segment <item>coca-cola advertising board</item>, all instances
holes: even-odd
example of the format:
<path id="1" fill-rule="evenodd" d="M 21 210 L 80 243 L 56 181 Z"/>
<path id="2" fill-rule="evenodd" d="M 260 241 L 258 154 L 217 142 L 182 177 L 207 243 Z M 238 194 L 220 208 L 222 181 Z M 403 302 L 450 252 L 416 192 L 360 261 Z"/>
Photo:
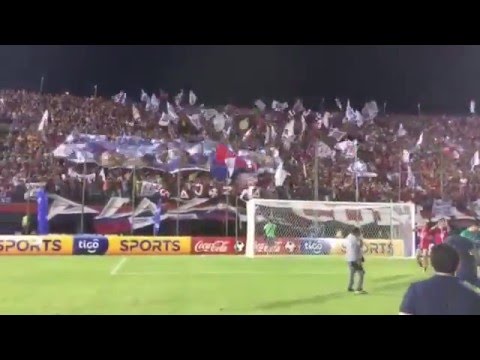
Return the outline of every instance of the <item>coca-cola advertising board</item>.
<path id="1" fill-rule="evenodd" d="M 192 237 L 192 245 L 191 249 L 193 254 L 210 255 L 238 255 L 245 254 L 245 240 L 241 239 L 237 240 L 232 237 Z"/>
<path id="2" fill-rule="evenodd" d="M 276 239 L 274 243 L 268 245 L 264 238 L 257 238 L 255 245 L 255 255 L 294 255 L 299 253 L 299 244 L 297 239 L 281 238 Z"/>

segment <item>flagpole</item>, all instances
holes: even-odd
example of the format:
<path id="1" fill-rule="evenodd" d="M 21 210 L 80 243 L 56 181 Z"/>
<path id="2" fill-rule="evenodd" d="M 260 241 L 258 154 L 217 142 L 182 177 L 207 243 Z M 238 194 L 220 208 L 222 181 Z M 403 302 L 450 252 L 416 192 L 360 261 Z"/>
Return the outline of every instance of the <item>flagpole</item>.
<path id="1" fill-rule="evenodd" d="M 228 237 L 228 219 L 229 219 L 228 215 L 229 207 L 229 200 L 228 195 L 225 195 L 226 204 L 225 217 L 225 236 Z"/>
<path id="2" fill-rule="evenodd" d="M 359 188 L 358 177 L 358 173 L 355 169 L 355 201 L 358 202 L 359 200 Z M 358 144 L 356 139 L 355 142 L 355 161 L 354 163 L 355 165 L 358 160 L 358 155 L 357 157 L 358 148 Z"/>
<path id="3" fill-rule="evenodd" d="M 30 233 L 30 191 L 27 186 L 28 183 L 27 182 L 29 178 L 30 174 L 30 163 L 29 165 L 29 169 L 27 173 L 26 184 L 25 182 L 26 187 L 27 199 L 27 219 L 26 234 L 24 235 L 29 235 Z"/>
<path id="4" fill-rule="evenodd" d="M 318 194 L 319 181 L 318 177 L 319 163 L 318 158 L 319 156 L 318 151 L 319 145 L 319 141 L 317 140 L 315 144 L 315 148 L 314 155 L 315 156 L 314 161 L 314 201 L 318 201 L 319 193 Z"/>
<path id="5" fill-rule="evenodd" d="M 180 177 L 180 171 L 178 171 L 177 174 L 177 210 L 180 206 L 180 188 L 181 184 Z M 178 212 L 177 212 L 176 223 L 176 236 L 179 236 L 179 216 Z"/>
<path id="6" fill-rule="evenodd" d="M 80 226 L 81 234 L 85 233 L 84 232 L 84 212 L 85 202 L 86 182 L 86 158 L 84 159 L 83 168 L 83 175 L 82 194 L 81 213 L 81 222 Z"/>
<path id="7" fill-rule="evenodd" d="M 94 85 L 94 98 L 98 97 L 97 96 L 97 85 Z"/>
<path id="8" fill-rule="evenodd" d="M 131 193 L 132 207 L 131 226 L 131 235 L 134 235 L 134 229 L 135 209 L 135 205 L 136 185 L 136 167 L 134 164 L 133 168 L 132 177 L 132 195 Z"/>
<path id="9" fill-rule="evenodd" d="M 442 200 L 444 197 L 444 160 L 443 151 L 441 148 L 440 159 L 440 184 L 441 190 L 440 188 Z"/>
<path id="10" fill-rule="evenodd" d="M 238 221 L 239 223 L 238 214 L 238 194 L 235 194 L 235 240 L 238 241 Z"/>
<path id="11" fill-rule="evenodd" d="M 399 186 L 398 193 L 398 202 L 401 202 L 401 196 L 402 178 L 402 163 L 403 162 L 399 161 L 399 177 L 398 188 Z"/>
<path id="12" fill-rule="evenodd" d="M 39 91 L 41 95 L 43 93 L 44 81 L 44 76 L 42 76 L 41 79 L 40 83 L 40 87 Z"/>

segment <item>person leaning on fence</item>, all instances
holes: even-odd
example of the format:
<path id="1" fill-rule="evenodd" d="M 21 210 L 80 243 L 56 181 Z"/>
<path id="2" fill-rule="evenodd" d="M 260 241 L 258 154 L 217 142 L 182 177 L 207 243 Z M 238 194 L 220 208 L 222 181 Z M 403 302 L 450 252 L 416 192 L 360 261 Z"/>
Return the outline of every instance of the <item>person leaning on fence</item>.
<path id="1" fill-rule="evenodd" d="M 364 261 L 363 250 L 363 240 L 361 234 L 360 228 L 354 228 L 352 232 L 346 237 L 345 241 L 346 255 L 346 259 L 348 264 L 350 276 L 349 278 L 348 291 L 351 292 L 355 291 L 355 294 L 366 294 L 363 288 L 364 277 L 365 273 L 363 265 Z M 354 289 L 355 275 L 358 274 L 358 282 L 355 290 Z"/>
<path id="2" fill-rule="evenodd" d="M 440 244 L 433 247 L 431 251 L 431 264 L 435 271 L 435 275 L 429 279 L 411 284 L 403 298 L 400 308 L 400 315 L 480 315 L 480 296 L 473 286 L 455 277 L 455 273 L 459 267 L 460 259 L 459 255 L 455 249 L 448 244 Z"/>

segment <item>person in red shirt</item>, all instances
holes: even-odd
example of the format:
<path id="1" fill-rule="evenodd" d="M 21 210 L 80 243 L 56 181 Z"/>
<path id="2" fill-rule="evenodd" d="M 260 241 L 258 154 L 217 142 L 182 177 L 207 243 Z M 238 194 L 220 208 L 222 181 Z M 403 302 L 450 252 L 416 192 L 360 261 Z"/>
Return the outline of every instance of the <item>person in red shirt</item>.
<path id="1" fill-rule="evenodd" d="M 437 245 L 441 244 L 445 241 L 448 236 L 450 228 L 446 219 L 440 219 L 436 225 L 431 228 L 431 231 L 434 238 L 434 244 Z"/>
<path id="2" fill-rule="evenodd" d="M 429 255 L 430 249 L 434 244 L 434 232 L 432 231 L 433 223 L 429 222 L 424 225 L 420 232 L 420 239 L 419 250 L 420 250 L 417 254 L 417 261 L 419 265 L 423 268 L 425 273 L 427 271 L 429 263 Z"/>

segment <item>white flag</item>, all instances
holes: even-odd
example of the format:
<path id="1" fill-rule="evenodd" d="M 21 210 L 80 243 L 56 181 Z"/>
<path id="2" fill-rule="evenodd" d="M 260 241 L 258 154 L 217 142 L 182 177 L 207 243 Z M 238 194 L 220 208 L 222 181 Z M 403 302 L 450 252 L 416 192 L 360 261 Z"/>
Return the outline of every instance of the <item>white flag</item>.
<path id="1" fill-rule="evenodd" d="M 175 97 L 175 105 L 176 103 L 177 107 L 180 107 L 181 103 L 182 102 L 184 93 L 183 92 L 183 88 Z"/>
<path id="2" fill-rule="evenodd" d="M 288 138 L 294 136 L 294 128 L 295 120 L 293 119 L 291 119 L 286 125 L 282 134 L 283 139 L 284 138 Z"/>
<path id="3" fill-rule="evenodd" d="M 474 155 L 472 159 L 471 160 L 471 171 L 474 171 L 475 166 L 476 166 L 480 165 L 480 160 L 479 151 L 477 150 Z"/>
<path id="4" fill-rule="evenodd" d="M 275 172 L 274 178 L 276 187 L 280 187 L 283 186 L 284 182 L 288 175 L 291 175 L 283 169 L 283 162 L 280 162 Z"/>
<path id="5" fill-rule="evenodd" d="M 362 108 L 362 113 L 365 119 L 370 121 L 374 119 L 378 114 L 379 111 L 378 108 L 376 101 L 372 101 L 365 103 L 363 110 Z"/>
<path id="6" fill-rule="evenodd" d="M 348 158 L 354 158 L 356 150 L 356 143 L 349 140 L 345 140 L 336 144 L 334 148 L 342 152 L 345 157 Z"/>
<path id="7" fill-rule="evenodd" d="M 175 111 L 174 107 L 168 102 L 167 103 L 167 108 L 168 114 L 171 118 L 178 119 L 178 116 L 176 112 Z"/>
<path id="8" fill-rule="evenodd" d="M 168 126 L 170 121 L 170 117 L 166 113 L 162 113 L 161 117 L 158 124 L 161 126 Z"/>
<path id="9" fill-rule="evenodd" d="M 424 133 L 422 132 L 419 137 L 418 142 L 417 140 L 416 146 L 419 147 L 423 144 L 423 141 Z"/>
<path id="10" fill-rule="evenodd" d="M 356 123 L 358 127 L 361 127 L 363 124 L 364 123 L 364 119 L 361 113 L 357 110 L 355 113 L 356 119 Z"/>
<path id="11" fill-rule="evenodd" d="M 149 102 L 150 100 L 150 98 L 146 92 L 142 89 L 141 90 L 141 102 Z"/>
<path id="12" fill-rule="evenodd" d="M 335 98 L 335 100 L 336 104 L 340 111 L 343 111 L 343 107 L 340 100 L 337 98 Z"/>
<path id="13" fill-rule="evenodd" d="M 154 111 L 158 111 L 159 109 L 160 103 L 155 94 L 152 94 L 150 102 L 151 104 L 151 109 Z"/>
<path id="14" fill-rule="evenodd" d="M 104 169 L 103 167 L 99 174 L 99 176 L 102 180 L 104 183 L 106 180 L 106 178 Z"/>
<path id="15" fill-rule="evenodd" d="M 329 120 L 331 116 L 332 115 L 328 112 L 325 112 L 325 113 L 322 120 L 323 120 L 323 126 L 328 129 L 329 127 Z"/>
<path id="16" fill-rule="evenodd" d="M 272 105 L 272 109 L 276 111 L 282 112 L 288 108 L 288 104 L 287 102 L 283 103 L 281 103 L 275 100 L 273 100 Z"/>
<path id="17" fill-rule="evenodd" d="M 402 157 L 402 162 L 405 163 L 409 163 L 410 161 L 410 154 L 408 150 L 403 150 Z"/>
<path id="18" fill-rule="evenodd" d="M 476 105 L 474 100 L 471 100 L 470 103 L 470 112 L 471 114 L 475 114 L 475 105 Z"/>
<path id="19" fill-rule="evenodd" d="M 117 94 L 113 96 L 112 95 L 112 100 L 116 103 L 125 104 L 126 98 L 126 93 L 123 91 L 122 91 Z"/>
<path id="20" fill-rule="evenodd" d="M 347 103 L 346 112 L 346 118 L 348 122 L 352 122 L 356 121 L 356 114 L 354 110 L 350 105 L 350 101 L 348 99 Z"/>
<path id="21" fill-rule="evenodd" d="M 189 95 L 189 103 L 191 106 L 195 105 L 196 101 L 197 101 L 197 97 L 194 92 L 190 90 Z"/>
<path id="22" fill-rule="evenodd" d="M 407 169 L 407 175 L 406 186 L 411 189 L 415 188 L 416 184 L 416 180 L 411 168 L 410 164 Z"/>
<path id="23" fill-rule="evenodd" d="M 335 138 L 338 143 L 342 138 L 346 136 L 348 134 L 345 132 L 343 132 L 337 129 L 338 128 L 334 128 L 329 131 L 329 135 L 327 136 Z"/>
<path id="24" fill-rule="evenodd" d="M 258 99 L 259 100 L 256 100 L 254 104 L 261 112 L 265 111 L 266 107 L 266 105 L 262 100 Z"/>
<path id="25" fill-rule="evenodd" d="M 136 121 L 140 121 L 140 115 L 139 111 L 133 103 L 132 105 L 132 115 L 134 120 Z"/>
<path id="26" fill-rule="evenodd" d="M 398 137 L 402 137 L 406 135 L 407 133 L 405 129 L 404 128 L 402 123 L 400 123 L 399 128 L 397 132 L 397 135 Z"/>
<path id="27" fill-rule="evenodd" d="M 317 156 L 320 158 L 328 158 L 332 157 L 335 153 L 328 145 L 323 142 L 320 141 L 318 144 L 317 152 Z"/>
<path id="28" fill-rule="evenodd" d="M 305 111 L 305 109 L 303 105 L 303 103 L 301 99 L 298 99 L 293 106 L 292 110 L 293 110 L 294 113 L 300 113 Z"/>
<path id="29" fill-rule="evenodd" d="M 46 128 L 48 124 L 48 117 L 49 115 L 48 110 L 45 110 L 38 128 L 38 131 L 43 132 Z"/>
<path id="30" fill-rule="evenodd" d="M 303 114 L 301 117 L 301 126 L 302 124 L 301 131 L 301 135 L 302 137 L 305 131 L 307 126 L 305 117 Z"/>
<path id="31" fill-rule="evenodd" d="M 191 115 L 187 115 L 187 116 L 194 127 L 198 130 L 199 130 L 203 128 L 202 124 L 200 120 L 200 114 L 195 114 Z"/>

